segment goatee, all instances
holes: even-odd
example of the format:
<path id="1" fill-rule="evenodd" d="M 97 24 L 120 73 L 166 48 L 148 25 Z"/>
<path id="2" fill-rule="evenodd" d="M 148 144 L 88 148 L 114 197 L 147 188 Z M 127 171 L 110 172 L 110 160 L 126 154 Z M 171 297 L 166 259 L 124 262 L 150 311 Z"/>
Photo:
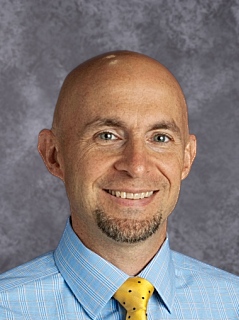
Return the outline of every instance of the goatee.
<path id="1" fill-rule="evenodd" d="M 97 209 L 95 212 L 96 221 L 98 226 L 100 230 L 110 238 L 118 242 L 125 243 L 135 243 L 146 240 L 156 232 L 159 228 L 162 222 L 162 213 L 158 212 L 150 219 L 139 220 L 137 219 L 126 219 L 114 218 L 108 217 L 104 211 Z"/>

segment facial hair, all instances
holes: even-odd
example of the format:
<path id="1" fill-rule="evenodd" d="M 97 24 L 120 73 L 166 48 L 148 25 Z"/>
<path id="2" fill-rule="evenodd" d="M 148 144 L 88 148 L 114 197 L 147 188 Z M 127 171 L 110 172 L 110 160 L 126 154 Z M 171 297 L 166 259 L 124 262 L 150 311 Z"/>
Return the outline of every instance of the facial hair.
<path id="1" fill-rule="evenodd" d="M 108 217 L 106 213 L 102 210 L 98 209 L 95 212 L 96 221 L 99 228 L 102 232 L 110 238 L 117 242 L 126 243 L 135 243 L 143 241 L 147 239 L 155 233 L 159 228 L 162 222 L 162 213 L 158 212 L 150 219 L 141 220 L 133 219 L 128 219 L 112 218 Z"/>

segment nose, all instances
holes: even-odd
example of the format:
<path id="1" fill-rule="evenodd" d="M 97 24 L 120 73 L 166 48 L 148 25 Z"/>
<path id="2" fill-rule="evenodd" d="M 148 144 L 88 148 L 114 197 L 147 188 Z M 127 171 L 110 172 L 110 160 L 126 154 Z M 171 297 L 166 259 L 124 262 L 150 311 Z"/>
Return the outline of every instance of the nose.
<path id="1" fill-rule="evenodd" d="M 143 144 L 145 143 L 137 140 L 133 140 L 135 141 L 128 141 L 128 142 L 125 146 L 121 154 L 119 159 L 115 162 L 115 166 L 116 170 L 121 171 L 123 171 L 133 178 L 142 177 L 144 174 L 149 173 L 151 165 L 151 161 L 150 156 L 148 153 L 147 147 Z"/>

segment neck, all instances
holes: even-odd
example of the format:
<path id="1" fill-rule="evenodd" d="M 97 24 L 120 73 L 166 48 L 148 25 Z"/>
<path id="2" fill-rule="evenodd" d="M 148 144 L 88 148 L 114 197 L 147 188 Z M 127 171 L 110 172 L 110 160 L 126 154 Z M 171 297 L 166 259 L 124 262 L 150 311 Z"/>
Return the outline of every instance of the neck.
<path id="1" fill-rule="evenodd" d="M 87 234 L 83 233 L 81 228 L 76 227 L 80 225 L 73 225 L 73 228 L 78 237 L 79 237 L 86 247 L 114 265 L 125 273 L 130 276 L 134 276 L 141 272 L 145 267 L 152 259 L 158 251 L 164 242 L 166 237 L 166 220 L 157 232 L 146 240 L 135 244 L 121 243 L 113 240 L 102 234 L 101 238 L 97 237 L 95 233 L 91 234 Z"/>
<path id="2" fill-rule="evenodd" d="M 118 268 L 130 276 L 136 276 L 144 269 L 157 253 L 160 248 L 165 240 L 165 236 L 159 239 L 153 239 L 154 236 L 152 236 L 152 239 L 149 239 L 141 243 L 137 244 L 129 244 L 125 245 L 119 244 L 114 246 L 111 251 L 109 250 L 107 254 L 104 250 L 98 253 L 100 255 L 106 260 L 110 262 Z"/>

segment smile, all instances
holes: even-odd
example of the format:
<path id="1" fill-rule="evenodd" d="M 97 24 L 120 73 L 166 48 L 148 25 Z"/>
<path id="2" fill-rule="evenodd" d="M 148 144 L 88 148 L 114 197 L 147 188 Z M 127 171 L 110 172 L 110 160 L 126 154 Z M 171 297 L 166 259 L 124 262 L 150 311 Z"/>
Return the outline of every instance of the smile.
<path id="1" fill-rule="evenodd" d="M 153 195 L 154 191 L 150 191 L 138 193 L 131 193 L 122 191 L 108 190 L 107 190 L 110 195 L 111 193 L 111 195 L 119 198 L 126 199 L 136 200 L 141 199 L 148 198 Z"/>

